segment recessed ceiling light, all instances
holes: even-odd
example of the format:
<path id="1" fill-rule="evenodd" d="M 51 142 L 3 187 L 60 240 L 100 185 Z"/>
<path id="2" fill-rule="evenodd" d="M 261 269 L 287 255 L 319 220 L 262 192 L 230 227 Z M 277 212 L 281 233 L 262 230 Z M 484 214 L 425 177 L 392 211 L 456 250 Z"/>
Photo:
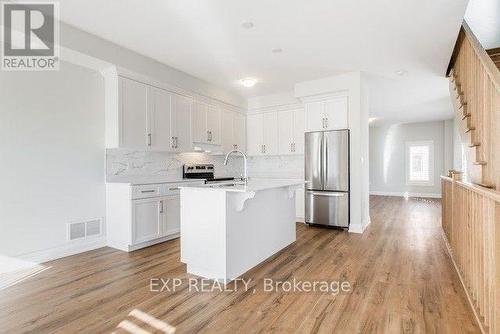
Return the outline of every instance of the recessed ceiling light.
<path id="1" fill-rule="evenodd" d="M 281 53 L 283 50 L 280 48 L 274 48 L 270 51 L 272 51 L 272 53 Z"/>
<path id="2" fill-rule="evenodd" d="M 245 29 L 250 29 L 254 27 L 254 23 L 250 21 L 246 21 L 242 22 L 241 26 Z"/>
<path id="3" fill-rule="evenodd" d="M 252 87 L 257 83 L 257 79 L 253 78 L 244 78 L 239 80 L 240 84 L 248 88 Z"/>
<path id="4" fill-rule="evenodd" d="M 406 70 L 402 69 L 398 70 L 395 72 L 395 73 L 400 76 L 403 76 L 407 74 L 408 72 Z"/>

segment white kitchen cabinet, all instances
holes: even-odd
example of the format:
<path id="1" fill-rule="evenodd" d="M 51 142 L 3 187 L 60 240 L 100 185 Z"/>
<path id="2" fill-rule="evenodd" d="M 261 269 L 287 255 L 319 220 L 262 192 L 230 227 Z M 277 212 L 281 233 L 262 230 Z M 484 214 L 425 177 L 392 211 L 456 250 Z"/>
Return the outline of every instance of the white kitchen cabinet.
<path id="1" fill-rule="evenodd" d="M 305 212 L 305 191 L 302 187 L 302 189 L 297 189 L 296 192 L 295 196 L 296 202 L 296 220 L 300 222 L 304 222 Z"/>
<path id="2" fill-rule="evenodd" d="M 247 116 L 247 151 L 248 155 L 253 156 L 263 155 L 263 114 L 252 114 Z"/>
<path id="3" fill-rule="evenodd" d="M 161 236 L 163 220 L 164 218 L 162 200 L 158 198 L 149 198 L 147 199 L 141 199 L 133 201 L 132 212 L 133 210 L 132 225 L 132 244 L 137 244 L 153 240 L 158 238 Z"/>
<path id="4" fill-rule="evenodd" d="M 224 154 L 234 149 L 235 144 L 233 138 L 235 134 L 235 130 L 233 127 L 233 123 L 234 113 L 225 109 L 221 113 L 221 135 L 222 147 Z"/>
<path id="5" fill-rule="evenodd" d="M 180 232 L 180 196 L 179 185 L 187 183 L 201 185 L 204 181 L 195 180 L 190 182 L 136 185 L 126 183 L 106 183 L 106 227 L 107 245 L 128 252 L 178 237 Z"/>
<path id="6" fill-rule="evenodd" d="M 248 154 L 253 156 L 262 155 L 278 155 L 278 144 L 279 140 L 278 131 L 278 112 L 270 112 L 268 113 L 256 114 L 248 115 L 247 120 L 247 146 Z"/>
<path id="7" fill-rule="evenodd" d="M 239 113 L 228 110 L 221 110 L 221 142 L 223 150 L 226 153 L 234 149 L 238 149 L 244 152 L 246 151 L 245 142 L 246 131 L 245 124 L 245 116 Z"/>
<path id="8" fill-rule="evenodd" d="M 294 110 L 278 111 L 278 132 L 279 142 L 278 146 L 280 155 L 286 155 L 303 154 L 304 150 L 304 113 L 303 109 L 298 109 Z"/>
<path id="9" fill-rule="evenodd" d="M 265 113 L 263 116 L 263 150 L 264 155 L 278 155 L 278 116 L 276 112 L 272 112 L 270 113 Z"/>
<path id="10" fill-rule="evenodd" d="M 176 94 L 172 94 L 172 102 L 173 108 L 171 125 L 172 123 L 172 147 L 174 151 L 179 152 L 190 151 L 192 147 L 191 120 L 192 98 Z"/>
<path id="11" fill-rule="evenodd" d="M 306 131 L 320 131 L 327 130 L 346 129 L 349 127 L 348 120 L 348 97 L 344 96 L 340 96 L 318 101 L 310 101 L 305 103 Z"/>
<path id="12" fill-rule="evenodd" d="M 217 107 L 209 105 L 199 101 L 195 101 L 193 105 L 192 122 L 193 142 L 217 145 L 221 145 L 221 112 Z"/>
<path id="13" fill-rule="evenodd" d="M 172 93 L 164 90 L 152 87 L 151 90 L 152 101 L 149 122 L 149 126 L 151 138 L 149 138 L 152 148 L 162 150 L 172 150 L 174 144 L 172 139 L 175 131 L 175 123 L 171 122 L 175 114 L 172 111 Z"/>
<path id="14" fill-rule="evenodd" d="M 238 149 L 244 152 L 246 151 L 246 116 L 240 113 L 236 112 L 234 113 L 233 114 L 233 142 L 234 140 L 235 149 Z"/>
<path id="15" fill-rule="evenodd" d="M 304 143 L 305 135 L 304 137 L 305 127 L 305 113 L 304 109 L 295 109 L 294 112 L 294 143 L 293 148 L 294 154 L 304 154 Z"/>
<path id="16" fill-rule="evenodd" d="M 149 98 L 150 93 L 147 85 L 136 81 L 120 77 L 118 81 L 119 101 L 119 117 L 118 121 L 119 133 L 119 146 L 129 148 L 140 148 L 148 146 L 150 142 L 148 121 L 149 117 L 149 111 L 150 107 Z"/>

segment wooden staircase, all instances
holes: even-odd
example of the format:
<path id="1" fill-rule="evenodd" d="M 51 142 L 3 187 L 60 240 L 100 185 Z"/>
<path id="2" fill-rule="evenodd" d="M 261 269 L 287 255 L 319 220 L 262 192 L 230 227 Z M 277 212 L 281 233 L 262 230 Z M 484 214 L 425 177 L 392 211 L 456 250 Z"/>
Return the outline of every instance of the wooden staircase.
<path id="1" fill-rule="evenodd" d="M 500 47 L 496 48 L 487 50 L 487 52 L 490 57 L 500 71 Z"/>
<path id="2" fill-rule="evenodd" d="M 456 114 L 456 120 L 460 123 L 462 131 L 462 142 L 467 146 L 467 170 L 465 171 L 469 181 L 486 188 L 500 189 L 500 72 L 498 67 L 500 63 L 500 51 L 497 57 L 498 50 L 490 54 L 486 53 L 471 31 L 468 25 L 464 22 L 457 41 L 447 73 L 450 79 L 450 91 Z M 498 63 L 495 64 L 493 59 L 497 59 Z"/>

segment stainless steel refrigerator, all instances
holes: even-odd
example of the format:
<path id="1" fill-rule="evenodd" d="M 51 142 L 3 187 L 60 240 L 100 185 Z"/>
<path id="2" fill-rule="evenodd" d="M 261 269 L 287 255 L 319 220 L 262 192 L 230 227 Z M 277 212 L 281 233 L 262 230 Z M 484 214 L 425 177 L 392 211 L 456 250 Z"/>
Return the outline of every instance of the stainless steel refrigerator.
<path id="1" fill-rule="evenodd" d="M 305 179 L 307 182 L 305 188 L 305 223 L 331 226 L 348 227 L 349 223 L 349 130 L 335 130 L 337 131 L 311 132 L 305 134 Z"/>

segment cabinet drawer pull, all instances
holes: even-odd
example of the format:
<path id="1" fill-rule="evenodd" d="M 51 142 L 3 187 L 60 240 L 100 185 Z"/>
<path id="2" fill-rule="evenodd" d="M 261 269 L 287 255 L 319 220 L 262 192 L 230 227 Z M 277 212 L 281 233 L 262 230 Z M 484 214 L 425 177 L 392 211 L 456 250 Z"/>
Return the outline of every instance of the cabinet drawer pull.
<path id="1" fill-rule="evenodd" d="M 147 136 L 147 145 L 150 146 L 151 146 L 151 133 L 148 133 Z"/>
<path id="2" fill-rule="evenodd" d="M 171 187 L 173 188 L 169 188 L 169 190 L 173 191 L 178 190 L 180 189 L 177 187 Z"/>
<path id="3" fill-rule="evenodd" d="M 156 190 L 142 190 L 141 193 L 152 193 L 156 192 Z"/>
<path id="4" fill-rule="evenodd" d="M 163 213 L 164 212 L 163 205 L 163 201 L 160 201 L 160 213 Z"/>

